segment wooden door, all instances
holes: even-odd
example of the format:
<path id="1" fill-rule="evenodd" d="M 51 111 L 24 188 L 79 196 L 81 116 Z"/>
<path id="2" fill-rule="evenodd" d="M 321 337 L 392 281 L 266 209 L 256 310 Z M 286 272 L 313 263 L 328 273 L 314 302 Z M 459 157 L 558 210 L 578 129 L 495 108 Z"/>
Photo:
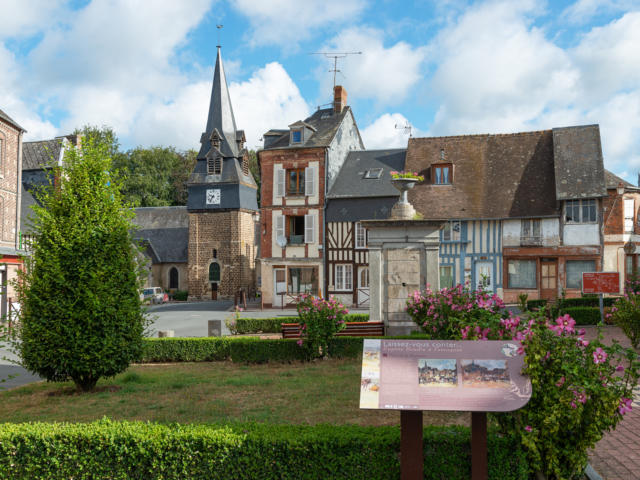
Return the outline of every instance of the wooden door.
<path id="1" fill-rule="evenodd" d="M 284 307 L 284 295 L 286 292 L 286 270 L 283 268 L 276 268 L 273 270 L 274 276 L 274 291 L 272 305 L 274 307 Z"/>
<path id="2" fill-rule="evenodd" d="M 369 267 L 359 267 L 358 272 L 357 300 L 357 307 L 365 306 L 369 306 L 369 297 L 370 293 L 369 286 Z"/>
<path id="3" fill-rule="evenodd" d="M 218 286 L 218 284 L 216 283 L 211 283 L 211 299 L 213 300 L 217 300 Z"/>
<path id="4" fill-rule="evenodd" d="M 541 298 L 549 300 L 553 300 L 556 299 L 558 290 L 557 285 L 557 280 L 558 274 L 557 263 L 558 263 L 556 258 L 543 258 L 541 261 L 540 294 Z"/>

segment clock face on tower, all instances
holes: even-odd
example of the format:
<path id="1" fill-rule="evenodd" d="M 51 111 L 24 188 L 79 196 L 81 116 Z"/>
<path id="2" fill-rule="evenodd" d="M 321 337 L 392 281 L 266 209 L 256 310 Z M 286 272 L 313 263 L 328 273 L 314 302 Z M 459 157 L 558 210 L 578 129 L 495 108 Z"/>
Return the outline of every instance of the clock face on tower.
<path id="1" fill-rule="evenodd" d="M 220 189 L 207 189 L 206 192 L 206 204 L 209 205 L 220 205 L 221 193 Z"/>

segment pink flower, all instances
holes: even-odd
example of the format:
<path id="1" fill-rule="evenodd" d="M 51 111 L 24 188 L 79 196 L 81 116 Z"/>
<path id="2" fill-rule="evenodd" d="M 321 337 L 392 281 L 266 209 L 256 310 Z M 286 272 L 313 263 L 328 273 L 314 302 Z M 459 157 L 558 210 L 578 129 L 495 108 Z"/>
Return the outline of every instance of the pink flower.
<path id="1" fill-rule="evenodd" d="M 620 404 L 618 410 L 621 416 L 627 413 L 632 411 L 632 400 L 628 398 L 622 397 L 620 401 Z"/>
<path id="2" fill-rule="evenodd" d="M 531 432 L 533 430 L 531 426 L 530 425 L 526 425 L 528 426 L 525 426 L 525 430 L 528 432 Z"/>
<path id="3" fill-rule="evenodd" d="M 565 383 L 565 379 L 566 380 L 564 376 L 562 376 L 559 381 L 554 384 L 558 387 L 563 387 L 561 386 Z"/>
<path id="4" fill-rule="evenodd" d="M 593 352 L 593 356 L 594 362 L 596 364 L 605 362 L 607 358 L 607 353 L 600 347 L 599 347 Z"/>
<path id="5" fill-rule="evenodd" d="M 616 371 L 619 372 L 623 372 L 625 370 L 624 366 L 620 365 L 619 364 L 616 368 Z"/>
<path id="6" fill-rule="evenodd" d="M 303 341 L 304 340 L 300 339 L 296 342 L 298 346 L 302 346 L 303 345 Z"/>
<path id="7" fill-rule="evenodd" d="M 577 345 L 582 347 L 586 347 L 589 345 L 589 341 L 585 340 L 581 337 L 579 337 L 578 340 Z"/>

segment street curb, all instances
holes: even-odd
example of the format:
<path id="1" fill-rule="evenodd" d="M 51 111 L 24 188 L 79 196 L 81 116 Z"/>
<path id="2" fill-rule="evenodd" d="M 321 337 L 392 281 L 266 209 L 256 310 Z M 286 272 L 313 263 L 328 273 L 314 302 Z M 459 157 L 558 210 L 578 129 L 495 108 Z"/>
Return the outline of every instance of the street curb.
<path id="1" fill-rule="evenodd" d="M 585 474 L 589 480 L 604 480 L 602 476 L 594 470 L 592 466 L 589 463 L 585 471 Z"/>

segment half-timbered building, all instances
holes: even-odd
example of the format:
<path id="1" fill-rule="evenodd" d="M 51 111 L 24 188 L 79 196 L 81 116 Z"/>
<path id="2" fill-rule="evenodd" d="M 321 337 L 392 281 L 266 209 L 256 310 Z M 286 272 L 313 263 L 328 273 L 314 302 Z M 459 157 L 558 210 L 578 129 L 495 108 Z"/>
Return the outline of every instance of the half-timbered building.
<path id="1" fill-rule="evenodd" d="M 326 222 L 326 247 L 325 290 L 346 305 L 365 307 L 369 305 L 369 263 L 367 243 L 367 230 L 361 225 L 361 220 L 384 219 L 388 218 L 392 208 L 399 198 L 399 191 L 392 186 L 390 172 L 404 170 L 406 149 L 393 149 L 389 150 L 351 151 L 327 197 Z"/>
<path id="2" fill-rule="evenodd" d="M 310 293 L 321 296 L 324 292 L 325 199 L 327 191 L 331 188 L 348 153 L 353 150 L 365 149 L 352 112 L 346 103 L 347 95 L 343 87 L 337 85 L 334 89 L 334 100 L 331 108 L 320 109 L 304 120 L 289 124 L 289 129 L 271 130 L 264 135 L 264 148 L 258 152 L 262 183 L 261 188 L 261 255 L 260 264 L 263 305 L 278 307 L 292 303 L 300 293 Z"/>

